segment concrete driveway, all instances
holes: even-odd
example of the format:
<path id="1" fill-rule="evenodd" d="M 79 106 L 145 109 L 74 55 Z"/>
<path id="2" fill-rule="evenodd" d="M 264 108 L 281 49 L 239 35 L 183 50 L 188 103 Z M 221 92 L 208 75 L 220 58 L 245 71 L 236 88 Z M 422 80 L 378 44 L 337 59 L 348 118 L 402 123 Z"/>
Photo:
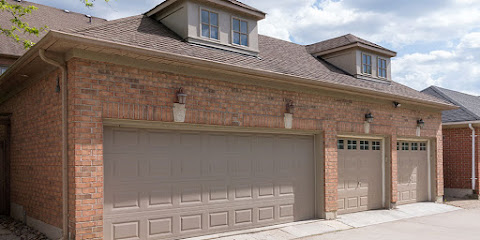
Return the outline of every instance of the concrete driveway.
<path id="1" fill-rule="evenodd" d="M 415 240 L 419 239 L 426 240 L 450 240 L 455 239 L 470 240 L 476 240 L 480 239 L 478 231 L 480 228 L 480 209 L 465 209 L 441 214 L 407 219 L 386 223 L 348 230 L 320 235 L 301 238 L 296 239 L 309 240 L 340 240 L 344 239 L 367 240 Z"/>

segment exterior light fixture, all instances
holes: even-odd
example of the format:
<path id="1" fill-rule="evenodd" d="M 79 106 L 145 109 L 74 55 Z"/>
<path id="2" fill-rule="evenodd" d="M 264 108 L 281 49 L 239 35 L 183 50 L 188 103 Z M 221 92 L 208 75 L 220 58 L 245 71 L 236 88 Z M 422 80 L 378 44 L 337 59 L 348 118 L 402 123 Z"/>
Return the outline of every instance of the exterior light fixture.
<path id="1" fill-rule="evenodd" d="M 291 100 L 287 102 L 286 107 L 286 112 L 292 114 L 294 113 L 295 107 L 294 102 Z"/>
<path id="2" fill-rule="evenodd" d="M 395 108 L 397 108 L 401 107 L 401 103 L 394 101 L 393 104 Z"/>
<path id="3" fill-rule="evenodd" d="M 186 99 L 188 95 L 184 93 L 184 90 L 182 86 L 181 88 L 179 88 L 176 94 L 177 96 L 177 103 L 182 104 L 186 104 Z"/>
<path id="4" fill-rule="evenodd" d="M 419 128 L 423 128 L 425 125 L 425 123 L 423 119 L 419 119 L 418 121 L 417 119 L 417 125 Z"/>
<path id="5" fill-rule="evenodd" d="M 56 93 L 60 93 L 60 89 L 61 91 L 60 86 L 60 79 L 61 78 L 57 77 L 57 84 L 55 90 Z"/>
<path id="6" fill-rule="evenodd" d="M 365 114 L 365 121 L 369 123 L 373 122 L 374 118 L 372 114 L 373 113 L 369 113 Z"/>

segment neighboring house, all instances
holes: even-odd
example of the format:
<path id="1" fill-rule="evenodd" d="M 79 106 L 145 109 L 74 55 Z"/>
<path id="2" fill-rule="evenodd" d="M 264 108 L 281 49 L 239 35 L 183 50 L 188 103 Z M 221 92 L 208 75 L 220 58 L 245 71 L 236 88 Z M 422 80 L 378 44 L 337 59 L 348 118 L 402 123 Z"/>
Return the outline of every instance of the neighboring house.
<path id="1" fill-rule="evenodd" d="M 41 28 L 47 26 L 46 31 L 41 31 L 38 36 L 31 34 L 23 34 L 21 30 L 15 32 L 21 37 L 37 43 L 49 30 L 54 30 L 67 29 L 79 27 L 86 27 L 106 22 L 106 20 L 77 13 L 66 10 L 62 10 L 39 4 L 26 1 L 16 0 L 6 0 L 7 3 L 25 6 L 34 6 L 38 8 L 30 14 L 27 14 L 21 19 L 32 27 Z M 0 74 L 3 74 L 11 64 L 26 52 L 22 42 L 18 43 L 2 34 L 0 37 Z M 4 28 L 9 29 L 12 25 L 11 19 L 13 15 L 2 11 L 0 17 L 0 26 Z"/>
<path id="2" fill-rule="evenodd" d="M 348 35 L 306 46 L 257 34 L 257 24 L 266 14 L 234 0 L 167 0 L 145 14 L 108 22 L 97 26 L 67 31 L 51 31 L 0 77 L 0 113 L 3 118 L 7 155 L 6 160 L 10 193 L 4 201 L 11 202 L 11 216 L 24 218 L 41 230 L 57 237 L 63 232 L 76 239 L 174 239 L 316 218 L 334 219 L 339 214 L 386 208 L 419 201 L 442 201 L 443 189 L 441 111 L 456 108 L 449 103 L 394 82 L 391 78 L 390 58 L 397 53 L 354 36 Z"/>
<path id="3" fill-rule="evenodd" d="M 446 195 L 460 197 L 479 193 L 479 183 L 478 174 L 480 170 L 479 153 L 480 145 L 477 137 L 480 131 L 480 97 L 442 88 L 435 86 L 431 86 L 421 92 L 431 95 L 449 102 L 459 107 L 459 109 L 444 111 L 442 115 L 444 142 L 444 167 L 445 189 Z"/>

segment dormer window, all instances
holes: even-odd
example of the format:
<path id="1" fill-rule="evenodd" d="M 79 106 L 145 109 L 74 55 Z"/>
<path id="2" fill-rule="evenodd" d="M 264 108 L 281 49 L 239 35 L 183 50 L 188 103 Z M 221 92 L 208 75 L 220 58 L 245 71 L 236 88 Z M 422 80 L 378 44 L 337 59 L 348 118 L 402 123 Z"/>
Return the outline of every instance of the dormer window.
<path id="1" fill-rule="evenodd" d="M 0 66 L 0 75 L 1 75 L 7 71 L 8 67 L 6 66 Z"/>
<path id="2" fill-rule="evenodd" d="M 248 46 L 248 22 L 237 18 L 233 18 L 233 23 L 232 21 L 233 27 L 232 26 L 233 32 L 233 43 L 238 45 L 247 46 Z"/>
<path id="3" fill-rule="evenodd" d="M 202 33 L 202 37 L 219 40 L 219 30 L 218 13 L 202 9 L 201 12 L 201 25 L 202 25 L 201 29 Z"/>
<path id="4" fill-rule="evenodd" d="M 385 59 L 379 58 L 378 59 L 378 77 L 383 78 L 387 78 L 387 61 Z"/>
<path id="5" fill-rule="evenodd" d="M 362 54 L 362 73 L 371 75 L 372 73 L 372 56 L 367 54 Z"/>

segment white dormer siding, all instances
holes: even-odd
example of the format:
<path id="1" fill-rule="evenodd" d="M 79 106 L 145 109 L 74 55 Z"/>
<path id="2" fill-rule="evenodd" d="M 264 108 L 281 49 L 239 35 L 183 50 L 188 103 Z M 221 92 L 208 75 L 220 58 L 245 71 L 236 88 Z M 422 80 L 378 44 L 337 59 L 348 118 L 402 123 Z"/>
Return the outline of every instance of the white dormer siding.
<path id="1" fill-rule="evenodd" d="M 261 17 L 253 15 L 249 11 L 243 12 L 239 9 L 233 9 L 223 5 L 217 4 L 211 4 L 211 1 L 187 1 L 177 1 L 155 13 L 151 16 L 162 23 L 176 33 L 186 41 L 191 43 L 249 55 L 257 56 L 259 51 L 258 42 L 258 26 L 257 22 Z M 207 28 L 207 23 L 211 32 L 218 30 L 218 35 L 210 33 L 208 37 L 202 33 L 202 11 L 208 12 L 216 18 L 218 18 L 218 23 L 203 21 L 204 28 Z M 232 23 L 240 21 L 242 29 L 235 28 Z M 237 42 L 235 36 L 243 37 L 243 41 Z"/>

